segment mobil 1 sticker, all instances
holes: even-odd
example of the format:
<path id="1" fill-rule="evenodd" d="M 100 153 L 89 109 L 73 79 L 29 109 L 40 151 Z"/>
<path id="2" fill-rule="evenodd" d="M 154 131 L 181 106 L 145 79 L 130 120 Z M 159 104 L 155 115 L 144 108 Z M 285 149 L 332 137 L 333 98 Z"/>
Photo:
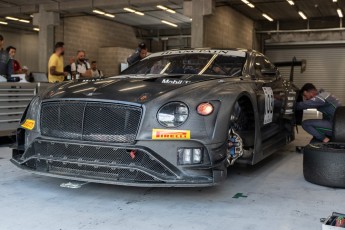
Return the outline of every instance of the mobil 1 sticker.
<path id="1" fill-rule="evenodd" d="M 165 84 L 169 84 L 182 85 L 191 83 L 191 81 L 184 80 L 174 79 L 170 79 L 164 78 L 166 79 L 162 79 L 161 83 Z"/>
<path id="2" fill-rule="evenodd" d="M 271 87 L 262 87 L 264 93 L 265 99 L 265 105 L 264 120 L 264 124 L 266 124 L 271 123 L 273 119 L 273 115 L 274 101 L 273 92 Z"/>

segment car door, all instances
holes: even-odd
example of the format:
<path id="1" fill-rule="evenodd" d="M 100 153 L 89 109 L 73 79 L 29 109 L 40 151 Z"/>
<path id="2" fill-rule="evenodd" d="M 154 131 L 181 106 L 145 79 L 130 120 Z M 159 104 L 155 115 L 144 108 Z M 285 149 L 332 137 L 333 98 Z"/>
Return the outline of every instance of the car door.
<path id="1" fill-rule="evenodd" d="M 263 140 L 267 139 L 271 137 L 281 131 L 282 106 L 284 102 L 285 96 L 285 91 L 283 85 L 284 81 L 281 77 L 279 72 L 275 66 L 264 56 L 260 54 L 256 54 L 253 65 L 253 73 L 256 80 L 256 89 L 260 122 Z"/>

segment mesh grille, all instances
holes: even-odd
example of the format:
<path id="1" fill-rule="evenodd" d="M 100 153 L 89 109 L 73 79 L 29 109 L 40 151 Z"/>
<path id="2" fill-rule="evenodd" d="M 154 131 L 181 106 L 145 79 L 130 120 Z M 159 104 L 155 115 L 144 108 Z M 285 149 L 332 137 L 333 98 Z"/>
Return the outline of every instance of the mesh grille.
<path id="1" fill-rule="evenodd" d="M 141 108 L 117 104 L 94 102 L 66 101 L 59 101 L 57 102 L 48 102 L 42 103 L 41 114 L 41 132 L 43 136 L 55 137 L 65 139 L 83 140 L 90 141 L 110 142 L 129 143 L 134 142 L 140 122 L 141 116 Z"/>
<path id="2" fill-rule="evenodd" d="M 158 182 L 152 175 L 156 175 L 160 178 L 175 178 L 176 176 L 164 165 L 149 153 L 144 150 L 138 149 L 135 150 L 135 157 L 129 153 L 133 150 L 123 148 L 119 148 L 107 146 L 70 144 L 39 140 L 34 142 L 32 146 L 26 151 L 22 157 L 24 159 L 36 159 L 36 164 L 32 165 L 38 171 L 50 172 L 55 174 L 97 179 L 113 179 L 126 181 L 130 180 L 135 181 L 146 181 Z"/>
<path id="3" fill-rule="evenodd" d="M 86 178 L 97 179 L 125 180 L 145 182 L 150 182 L 155 181 L 154 177 L 145 174 L 137 170 L 121 169 L 115 168 L 101 167 L 95 168 L 94 166 L 80 165 L 72 164 L 70 163 L 64 164 L 60 162 L 54 162 L 50 164 L 50 172 L 53 173 L 63 175 L 67 174 L 68 175 L 78 175 Z"/>

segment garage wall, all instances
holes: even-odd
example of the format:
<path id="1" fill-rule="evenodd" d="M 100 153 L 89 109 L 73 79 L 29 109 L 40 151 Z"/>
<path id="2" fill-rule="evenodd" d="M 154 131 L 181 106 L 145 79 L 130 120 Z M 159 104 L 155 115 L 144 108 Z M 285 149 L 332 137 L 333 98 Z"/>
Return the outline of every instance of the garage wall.
<path id="1" fill-rule="evenodd" d="M 313 43 L 311 44 L 316 43 L 325 42 L 329 44 L 333 42 L 334 43 L 336 43 L 340 41 L 345 41 L 345 33 L 342 31 L 319 31 L 315 32 L 309 32 L 287 33 L 274 33 L 270 34 L 268 39 L 264 42 L 272 44 L 277 43 L 302 43 L 306 44 L 306 42 Z"/>
<path id="2" fill-rule="evenodd" d="M 231 8 L 227 6 L 220 7 L 216 7 L 215 12 L 209 16 L 205 16 L 204 21 L 204 47 L 227 48 L 244 48 L 249 49 L 253 48 L 253 40 L 254 22 L 250 19 Z"/>
<path id="3" fill-rule="evenodd" d="M 99 48 L 98 53 L 99 51 L 98 68 L 102 71 L 104 75 L 108 77 L 118 75 L 120 72 L 120 67 L 119 63 L 126 63 L 127 61 L 127 57 L 132 54 L 133 50 L 131 49 L 119 47 L 107 47 L 105 48 Z"/>
<path id="4" fill-rule="evenodd" d="M 78 17 L 61 18 L 62 23 L 61 26 L 56 27 L 55 34 L 55 41 L 64 41 L 65 45 L 65 65 L 69 62 L 69 57 L 75 57 L 77 50 L 85 50 L 87 58 L 91 61 L 99 59 L 99 55 L 103 55 L 98 53 L 99 48 L 106 47 L 120 47 L 129 48 L 134 50 L 137 46 L 139 42 L 136 37 L 135 29 L 132 27 L 111 21 L 91 16 L 82 16 Z M 102 63 L 98 64 L 102 66 Z"/>
<path id="5" fill-rule="evenodd" d="M 11 45 L 12 46 L 16 47 L 17 50 L 15 59 L 18 60 L 22 66 L 27 66 L 29 69 L 29 71 L 37 71 L 38 69 L 38 34 L 36 33 L 26 33 L 14 32 L 0 31 L 0 32 L 4 37 L 5 41 L 4 48 L 5 48 Z"/>
<path id="6" fill-rule="evenodd" d="M 309 82 L 314 84 L 318 89 L 322 88 L 330 92 L 338 97 L 344 106 L 345 100 L 345 61 L 344 57 L 345 47 L 309 47 L 307 48 L 302 46 L 296 47 L 286 47 L 282 48 L 273 48 L 267 47 L 266 54 L 273 62 L 287 61 L 291 61 L 294 56 L 299 60 L 304 58 L 307 62 L 306 70 L 304 73 L 300 73 L 300 67 L 295 67 L 294 81 L 297 86 L 300 87 Z M 285 78 L 289 78 L 290 68 L 285 67 L 280 69 L 281 73 Z"/>

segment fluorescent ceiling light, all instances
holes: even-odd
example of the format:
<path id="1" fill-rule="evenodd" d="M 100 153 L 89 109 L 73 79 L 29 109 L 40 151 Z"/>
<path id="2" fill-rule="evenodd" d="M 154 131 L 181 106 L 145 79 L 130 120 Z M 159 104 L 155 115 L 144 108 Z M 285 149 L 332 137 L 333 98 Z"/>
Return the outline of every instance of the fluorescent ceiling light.
<path id="1" fill-rule="evenodd" d="M 34 31 L 40 31 L 39 28 L 33 28 Z"/>
<path id="2" fill-rule="evenodd" d="M 18 21 L 25 23 L 30 23 L 30 21 L 28 20 L 21 19 Z"/>
<path id="3" fill-rule="evenodd" d="M 342 10 L 339 8 L 338 7 L 337 12 L 339 17 L 342 18 L 343 16 Z"/>
<path id="4" fill-rule="evenodd" d="M 173 14 L 177 12 L 176 11 L 162 5 L 157 5 L 157 8 L 159 8 Z"/>
<path id="5" fill-rule="evenodd" d="M 20 20 L 19 19 L 14 17 L 7 16 L 6 19 L 16 21 Z"/>
<path id="6" fill-rule="evenodd" d="M 305 20 L 307 19 L 307 18 L 303 12 L 301 11 L 298 12 L 301 17 Z"/>
<path id="7" fill-rule="evenodd" d="M 264 13 L 261 15 L 267 19 L 267 20 L 272 21 L 274 20 L 266 14 Z"/>
<path id="8" fill-rule="evenodd" d="M 287 1 L 290 5 L 294 5 L 294 2 L 291 0 L 287 0 Z"/>
<path id="9" fill-rule="evenodd" d="M 163 10 L 167 10 L 168 8 L 164 6 L 161 5 L 157 5 L 157 8 L 159 8 Z"/>
<path id="10" fill-rule="evenodd" d="M 7 25 L 9 23 L 1 21 L 0 20 L 0 24 Z"/>
<path id="11" fill-rule="evenodd" d="M 98 10 L 93 10 L 93 12 L 97 14 L 104 15 L 105 13 L 105 12 Z"/>
<path id="12" fill-rule="evenodd" d="M 247 0 L 240 0 L 248 6 L 252 8 L 255 8 L 255 6 Z"/>
<path id="13" fill-rule="evenodd" d="M 337 0 L 333 0 L 333 2 L 337 2 Z"/>
<path id="14" fill-rule="evenodd" d="M 111 14 L 106 13 L 103 15 L 111 18 L 114 18 L 116 16 Z"/>
<path id="15" fill-rule="evenodd" d="M 144 13 L 137 11 L 134 12 L 134 13 L 141 16 L 144 16 Z"/>
<path id="16" fill-rule="evenodd" d="M 161 21 L 161 22 L 169 25 L 174 27 L 178 27 L 178 25 L 164 20 Z"/>
<path id="17" fill-rule="evenodd" d="M 173 14 L 177 12 L 171 9 L 167 9 L 166 11 L 170 13 L 174 13 Z"/>
<path id="18" fill-rule="evenodd" d="M 130 8 L 122 8 L 125 10 L 129 12 L 134 13 L 136 11 Z"/>
<path id="19" fill-rule="evenodd" d="M 133 10 L 135 9 L 127 8 L 128 7 L 124 8 L 123 9 L 129 12 L 134 13 L 141 16 L 144 16 L 145 14 L 139 11 Z"/>

